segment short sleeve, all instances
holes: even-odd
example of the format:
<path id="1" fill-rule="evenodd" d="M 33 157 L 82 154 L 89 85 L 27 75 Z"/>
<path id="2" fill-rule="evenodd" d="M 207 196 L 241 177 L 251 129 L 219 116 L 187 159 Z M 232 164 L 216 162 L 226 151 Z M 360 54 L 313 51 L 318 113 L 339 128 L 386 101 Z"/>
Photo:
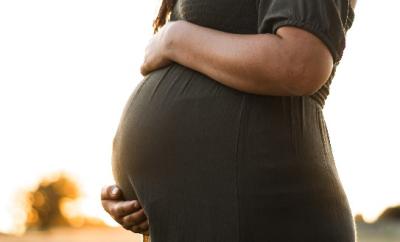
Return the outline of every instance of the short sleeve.
<path id="1" fill-rule="evenodd" d="M 320 38 L 330 51 L 336 64 L 341 60 L 346 44 L 346 33 L 353 23 L 354 13 L 349 0 L 257 0 L 258 8 L 258 25 L 257 29 L 258 33 L 271 33 L 275 34 L 278 28 L 284 26 L 292 26 L 301 28 L 311 33 Z"/>

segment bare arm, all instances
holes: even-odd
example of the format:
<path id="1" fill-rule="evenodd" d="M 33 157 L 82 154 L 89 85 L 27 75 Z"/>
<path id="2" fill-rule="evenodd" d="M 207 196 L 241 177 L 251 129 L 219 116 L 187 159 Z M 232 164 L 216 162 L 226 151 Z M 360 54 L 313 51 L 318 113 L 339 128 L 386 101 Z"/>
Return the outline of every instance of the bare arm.
<path id="1" fill-rule="evenodd" d="M 276 35 L 268 34 L 241 35 L 228 33 L 200 26 L 184 21 L 179 21 L 166 32 L 166 41 L 165 54 L 166 58 L 198 71 L 232 88 L 251 93 L 265 95 L 310 95 L 319 89 L 329 77 L 333 66 L 333 59 L 327 47 L 317 37 L 306 31 L 295 27 L 283 27 L 279 28 Z"/>
<path id="2" fill-rule="evenodd" d="M 168 64 L 173 61 L 198 71 L 225 85 L 241 91 L 262 95 L 297 96 L 310 95 L 317 91 L 328 79 L 333 67 L 333 57 L 325 44 L 315 35 L 300 28 L 287 26 L 280 27 L 275 34 L 260 34 L 244 35 L 228 33 L 200 26 L 184 21 L 174 21 L 166 24 L 159 33 L 154 36 L 146 49 L 145 58 L 140 71 L 145 75 L 152 71 Z M 356 0 L 351 0 L 350 4 L 354 10 L 356 4 Z"/>

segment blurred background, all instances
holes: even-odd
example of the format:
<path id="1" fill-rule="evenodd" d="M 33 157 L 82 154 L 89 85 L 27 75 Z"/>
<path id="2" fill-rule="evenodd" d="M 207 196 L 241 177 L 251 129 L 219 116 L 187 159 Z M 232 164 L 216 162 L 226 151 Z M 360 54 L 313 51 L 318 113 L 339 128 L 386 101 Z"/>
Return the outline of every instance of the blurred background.
<path id="1" fill-rule="evenodd" d="M 124 104 L 138 82 L 142 79 L 139 70 L 146 44 L 152 35 L 151 25 L 160 4 L 159 0 L 134 1 L 78 0 L 0 0 L 0 238 L 0 242 L 19 241 L 120 241 L 141 241 L 141 235 L 125 231 L 117 226 L 102 209 L 99 198 L 101 186 L 114 183 L 111 172 L 111 144 Z M 396 27 L 400 22 L 397 11 L 400 7 L 400 2 L 392 0 L 360 0 L 357 5 L 355 21 L 347 36 L 347 47 L 333 83 L 324 111 L 337 167 L 357 223 L 359 242 L 400 242 L 400 150 L 399 76 L 400 36 Z"/>

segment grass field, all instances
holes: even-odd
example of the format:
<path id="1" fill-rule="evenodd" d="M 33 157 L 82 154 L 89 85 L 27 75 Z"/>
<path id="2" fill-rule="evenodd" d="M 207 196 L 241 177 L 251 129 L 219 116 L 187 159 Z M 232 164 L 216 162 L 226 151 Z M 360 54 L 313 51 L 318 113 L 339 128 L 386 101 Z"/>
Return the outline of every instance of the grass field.
<path id="1" fill-rule="evenodd" d="M 394 223 L 396 222 L 387 222 L 383 223 L 384 222 L 377 224 L 365 224 L 361 223 L 357 224 L 357 227 L 359 242 L 400 242 L 400 222 Z"/>
<path id="2" fill-rule="evenodd" d="M 86 228 L 84 229 L 55 229 L 48 232 L 32 232 L 20 237 L 0 235 L 0 242 L 92 242 L 141 242 L 143 237 L 139 234 L 135 234 L 118 228 Z M 400 223 L 382 223 L 373 225 L 367 224 L 358 224 L 357 226 L 359 242 L 400 242 Z"/>

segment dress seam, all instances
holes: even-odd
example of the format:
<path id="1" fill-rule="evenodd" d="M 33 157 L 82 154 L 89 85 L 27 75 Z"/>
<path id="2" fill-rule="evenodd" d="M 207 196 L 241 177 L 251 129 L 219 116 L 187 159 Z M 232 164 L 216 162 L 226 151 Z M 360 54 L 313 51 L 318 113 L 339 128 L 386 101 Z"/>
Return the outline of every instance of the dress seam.
<path id="1" fill-rule="evenodd" d="M 235 151 L 235 189 L 237 205 L 237 241 L 239 242 L 241 238 L 240 235 L 240 207 L 239 188 L 239 164 L 240 160 L 239 155 L 239 145 L 241 137 L 241 133 L 243 129 L 242 127 L 243 125 L 244 113 L 247 97 L 248 96 L 244 95 L 241 102 L 240 106 L 239 117 L 239 122 L 237 132 L 236 144 Z"/>

